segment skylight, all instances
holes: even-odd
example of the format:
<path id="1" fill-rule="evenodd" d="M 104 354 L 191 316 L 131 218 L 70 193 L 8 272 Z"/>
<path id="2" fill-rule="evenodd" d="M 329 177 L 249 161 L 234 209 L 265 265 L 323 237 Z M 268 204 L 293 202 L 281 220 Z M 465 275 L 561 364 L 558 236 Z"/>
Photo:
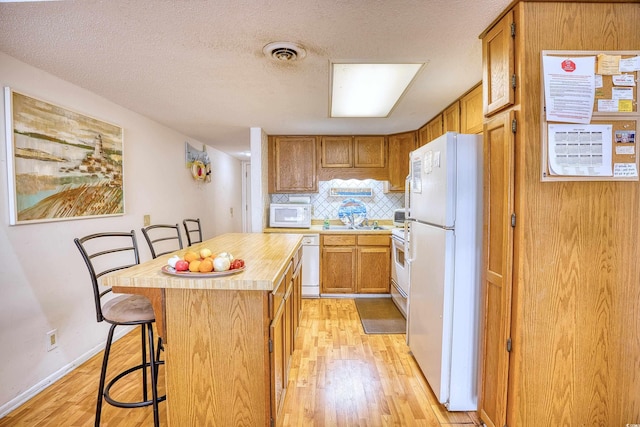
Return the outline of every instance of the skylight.
<path id="1" fill-rule="evenodd" d="M 424 64 L 419 63 L 389 64 L 337 63 L 332 63 L 331 117 L 387 117 L 407 88 Z"/>

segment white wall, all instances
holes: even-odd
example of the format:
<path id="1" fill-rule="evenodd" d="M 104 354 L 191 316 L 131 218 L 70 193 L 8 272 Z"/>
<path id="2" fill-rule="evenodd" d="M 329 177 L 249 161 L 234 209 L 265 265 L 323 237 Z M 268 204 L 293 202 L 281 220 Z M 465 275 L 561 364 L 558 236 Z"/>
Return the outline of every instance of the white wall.
<path id="1" fill-rule="evenodd" d="M 254 127 L 250 129 L 251 160 L 251 228 L 252 232 L 261 232 L 266 227 L 267 211 L 269 205 L 268 182 L 268 135 L 260 128 Z"/>
<path id="2" fill-rule="evenodd" d="M 88 272 L 73 241 L 74 237 L 107 230 L 137 230 L 143 262 L 151 258 L 140 230 L 143 224 L 143 215 L 150 214 L 152 223 L 176 223 L 187 217 L 201 217 L 205 239 L 227 232 L 242 231 L 241 198 L 241 162 L 211 147 L 206 147 L 212 162 L 213 175 L 211 184 L 195 183 L 185 165 L 184 144 L 187 140 L 197 148 L 202 144 L 81 88 L 14 59 L 0 52 L 0 84 L 20 92 L 123 127 L 124 131 L 124 166 L 125 216 L 9 226 L 5 124 L 2 118 L 0 160 L 0 417 L 47 384 L 101 349 L 107 334 L 107 325 L 96 323 Z M 45 342 L 46 332 L 55 328 L 58 332 L 58 349 L 46 352 Z M 5 114 L 3 104 L 0 108 L 3 118 Z"/>

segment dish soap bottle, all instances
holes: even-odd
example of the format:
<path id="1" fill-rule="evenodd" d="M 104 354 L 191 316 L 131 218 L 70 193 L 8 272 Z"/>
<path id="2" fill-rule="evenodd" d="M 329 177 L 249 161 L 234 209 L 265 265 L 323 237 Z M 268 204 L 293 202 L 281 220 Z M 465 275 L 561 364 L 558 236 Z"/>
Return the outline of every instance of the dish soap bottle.
<path id="1" fill-rule="evenodd" d="M 324 219 L 323 228 L 324 230 L 328 230 L 329 228 L 329 222 L 328 218 L 326 218 Z"/>

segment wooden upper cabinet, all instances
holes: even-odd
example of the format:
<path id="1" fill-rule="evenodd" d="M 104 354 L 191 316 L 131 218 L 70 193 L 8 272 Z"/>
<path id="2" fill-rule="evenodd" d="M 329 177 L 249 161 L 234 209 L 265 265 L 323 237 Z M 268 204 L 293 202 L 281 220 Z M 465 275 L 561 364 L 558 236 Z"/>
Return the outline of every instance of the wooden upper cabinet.
<path id="1" fill-rule="evenodd" d="M 274 193 L 318 192 L 317 184 L 316 153 L 316 138 L 312 136 L 304 137 L 290 136 L 269 137 L 269 192 Z"/>
<path id="2" fill-rule="evenodd" d="M 455 132 L 460 132 L 460 102 L 456 101 L 444 110 L 443 115 L 443 132 L 445 133 L 450 131 Z"/>
<path id="3" fill-rule="evenodd" d="M 421 128 L 419 130 L 419 147 L 424 145 L 443 134 L 443 115 L 439 114 Z"/>
<path id="4" fill-rule="evenodd" d="M 385 167 L 386 161 L 386 148 L 384 136 L 326 136 L 321 138 L 321 168 L 356 168 Z"/>
<path id="5" fill-rule="evenodd" d="M 384 168 L 386 163 L 386 153 L 385 136 L 354 136 L 354 167 L 368 167 Z"/>
<path id="6" fill-rule="evenodd" d="M 352 137 L 348 136 L 327 136 L 321 138 L 321 167 L 326 168 L 349 168 L 354 166 Z"/>
<path id="7" fill-rule="evenodd" d="M 396 192 L 404 192 L 405 188 L 405 180 L 409 172 L 409 153 L 416 148 L 416 131 L 397 134 L 388 136 L 389 156 L 388 154 L 389 186 L 389 191 Z"/>
<path id="8" fill-rule="evenodd" d="M 386 180 L 388 175 L 387 149 L 386 136 L 321 136 L 317 155 L 320 157 L 318 175 L 320 181 L 327 181 L 333 179 L 367 179 Z"/>
<path id="9" fill-rule="evenodd" d="M 512 82 L 515 78 L 514 65 L 514 37 L 512 28 L 514 28 L 514 12 L 510 11 L 492 28 L 486 34 L 482 39 L 483 53 L 483 77 L 484 105 L 484 114 L 488 116 L 514 104 L 515 100 L 515 92 Z"/>
<path id="10" fill-rule="evenodd" d="M 483 100 L 482 83 L 463 96 L 460 100 L 460 132 L 466 134 L 473 134 L 482 133 L 483 129 Z"/>

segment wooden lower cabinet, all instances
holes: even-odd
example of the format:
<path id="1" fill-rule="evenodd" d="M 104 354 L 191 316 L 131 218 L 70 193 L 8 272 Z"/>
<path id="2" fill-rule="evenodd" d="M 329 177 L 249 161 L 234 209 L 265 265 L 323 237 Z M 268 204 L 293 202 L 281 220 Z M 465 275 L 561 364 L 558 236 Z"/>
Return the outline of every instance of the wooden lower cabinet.
<path id="1" fill-rule="evenodd" d="M 301 250 L 292 259 L 289 267 L 277 289 L 272 292 L 272 306 L 273 314 L 269 332 L 269 343 L 271 371 L 271 416 L 273 420 L 272 425 L 277 425 L 277 421 L 284 403 L 287 387 L 289 373 L 292 357 L 295 347 L 295 339 L 300 316 L 301 300 L 301 285 L 302 261 Z"/>
<path id="2" fill-rule="evenodd" d="M 356 235 L 321 235 L 321 293 L 355 293 L 355 277 L 357 261 L 356 252 Z"/>
<path id="3" fill-rule="evenodd" d="M 283 405 L 286 388 L 285 367 L 285 329 L 286 325 L 285 320 L 285 304 L 281 304 L 271 323 L 270 330 L 271 373 L 271 413 L 276 419 Z"/>
<path id="4" fill-rule="evenodd" d="M 389 235 L 383 234 L 372 235 L 358 234 L 342 234 L 338 235 L 321 235 L 321 293 L 388 293 L 390 289 L 390 268 L 391 264 L 390 241 Z"/>

